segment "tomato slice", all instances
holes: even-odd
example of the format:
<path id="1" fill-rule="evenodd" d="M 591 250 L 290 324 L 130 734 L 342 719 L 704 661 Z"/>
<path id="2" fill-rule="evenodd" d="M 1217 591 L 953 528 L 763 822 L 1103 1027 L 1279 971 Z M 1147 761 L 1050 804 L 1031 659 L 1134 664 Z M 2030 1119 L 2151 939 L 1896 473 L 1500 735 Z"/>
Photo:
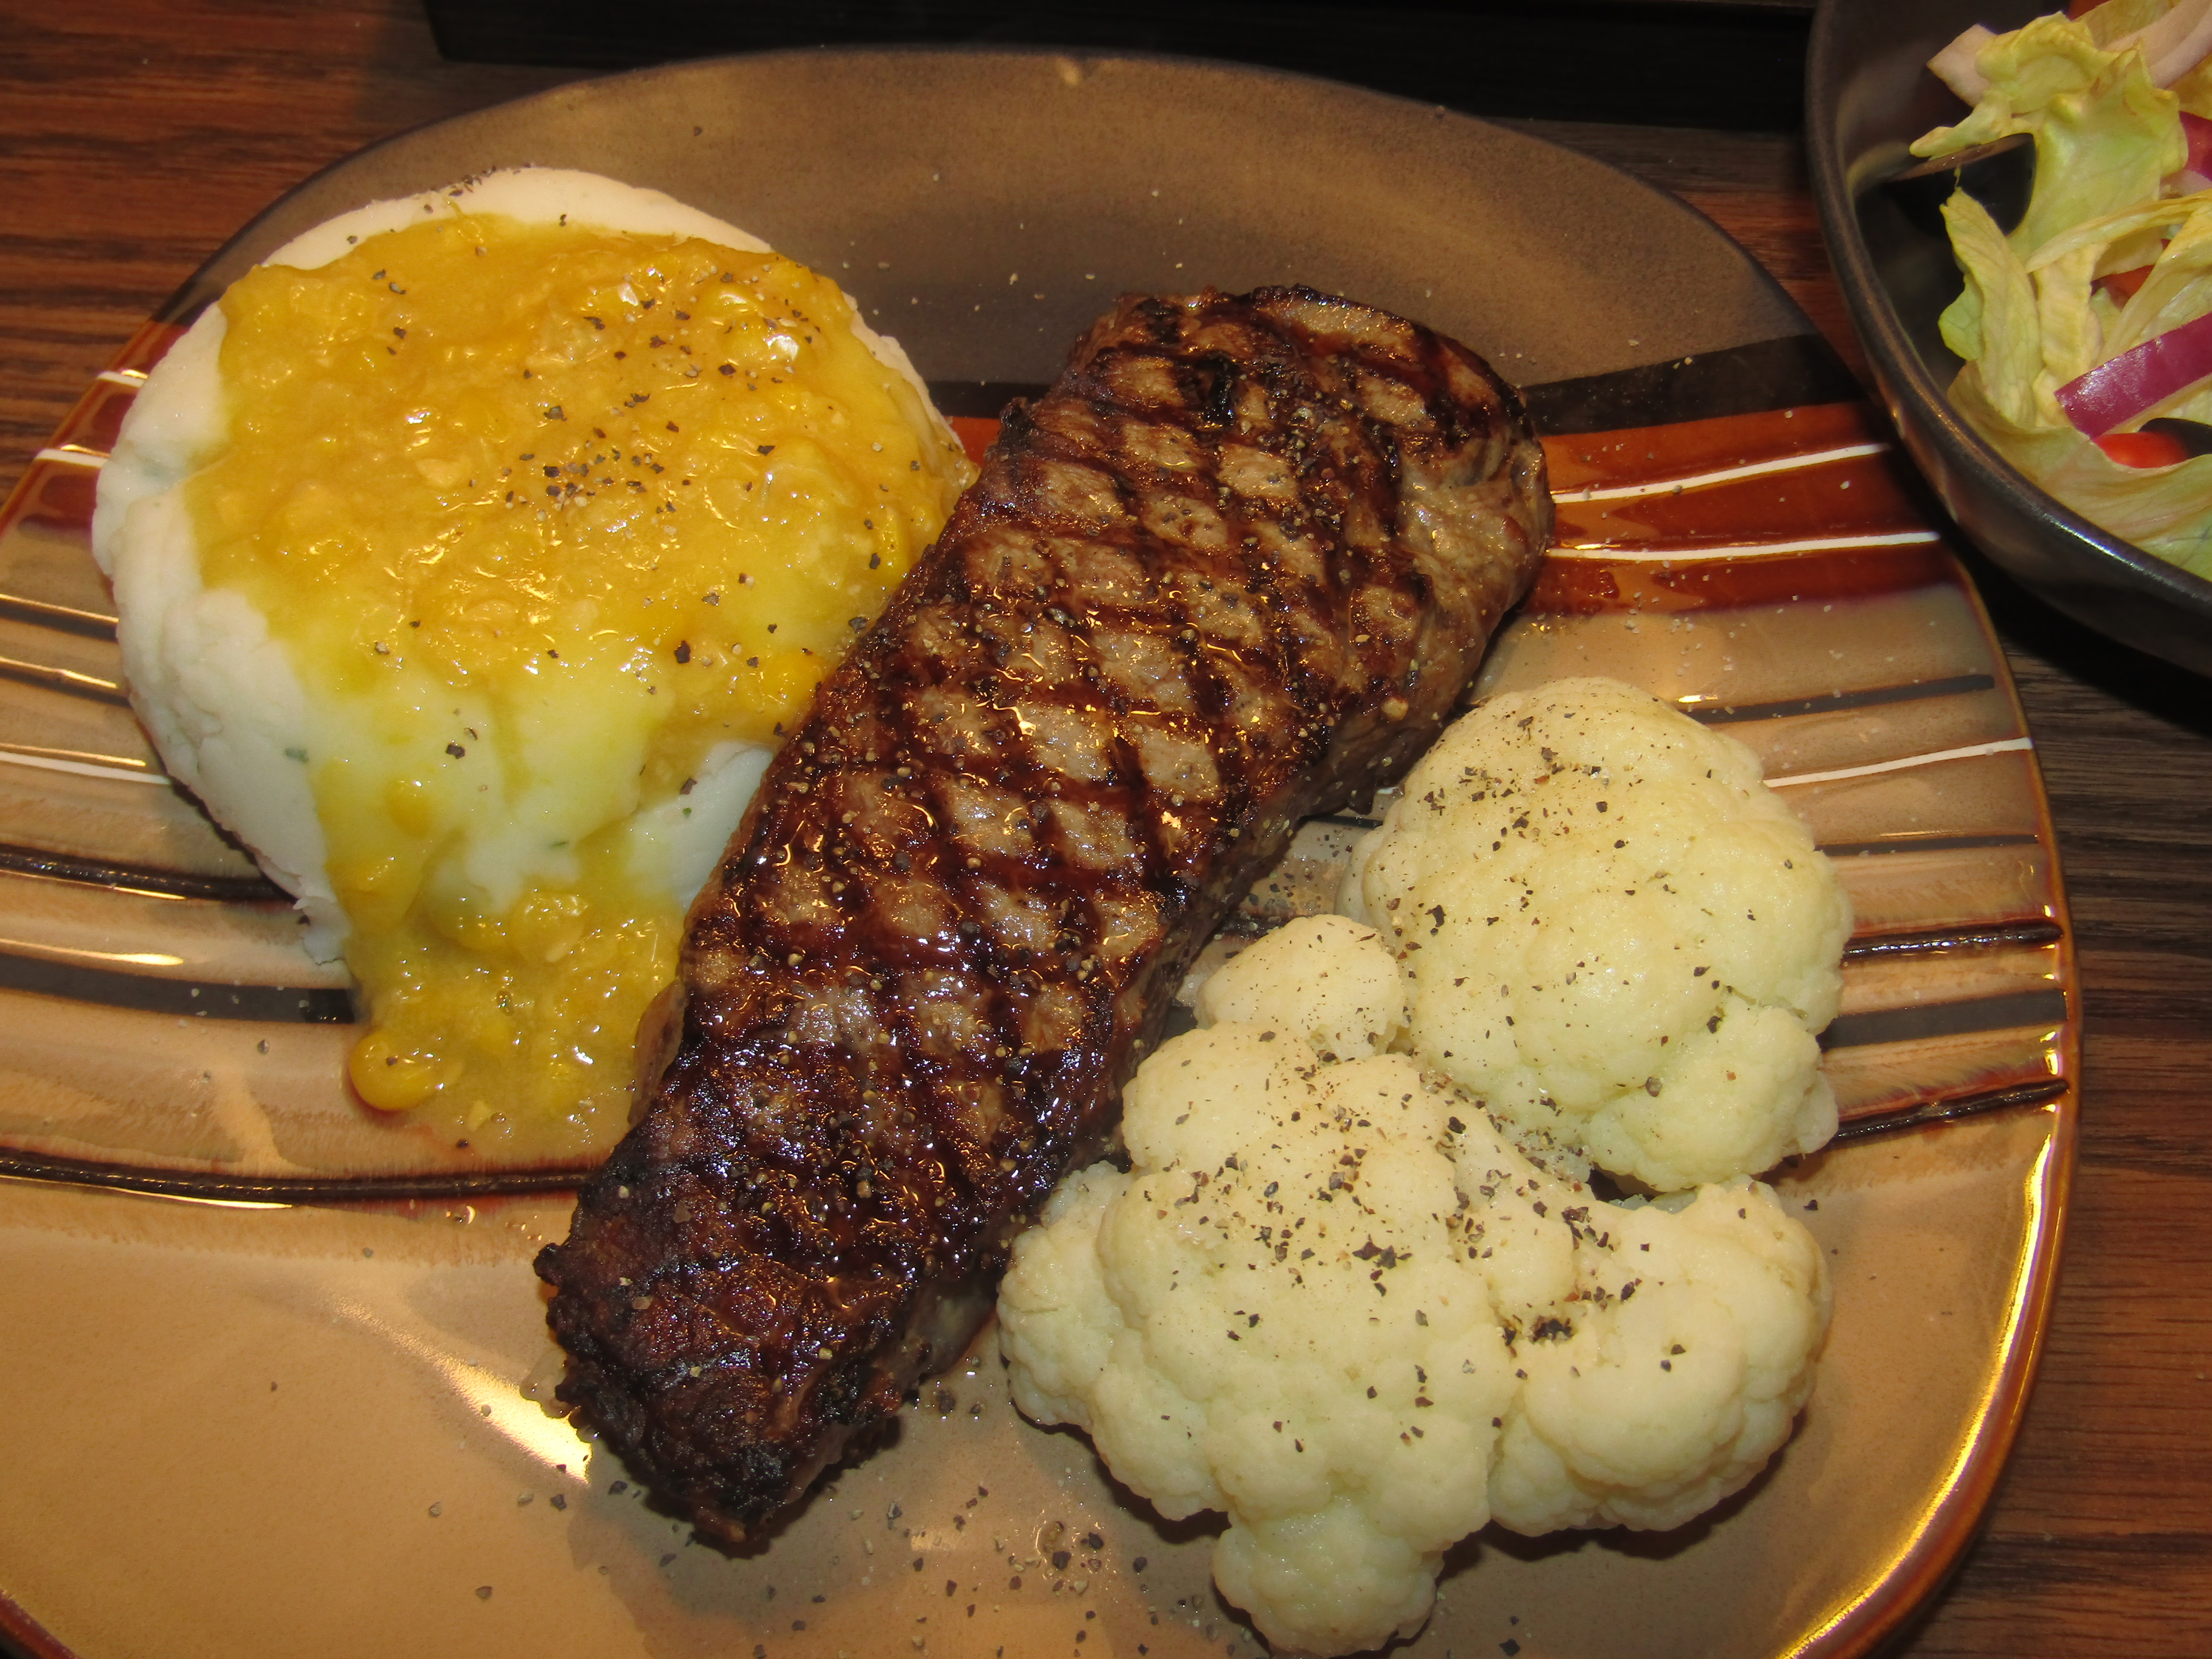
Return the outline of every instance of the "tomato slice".
<path id="1" fill-rule="evenodd" d="M 2105 290 L 2113 300 L 2116 304 L 2124 305 L 2134 297 L 2153 270 L 2154 266 L 2146 264 L 2129 270 L 2110 273 L 2096 279 L 2094 285 Z"/>
<path id="2" fill-rule="evenodd" d="M 2132 468 L 2148 468 L 2175 465 L 2190 458 L 2187 449 L 2175 438 L 2165 433 L 2134 431 L 2107 434 L 2094 440 L 2098 447 L 2116 463 Z"/>

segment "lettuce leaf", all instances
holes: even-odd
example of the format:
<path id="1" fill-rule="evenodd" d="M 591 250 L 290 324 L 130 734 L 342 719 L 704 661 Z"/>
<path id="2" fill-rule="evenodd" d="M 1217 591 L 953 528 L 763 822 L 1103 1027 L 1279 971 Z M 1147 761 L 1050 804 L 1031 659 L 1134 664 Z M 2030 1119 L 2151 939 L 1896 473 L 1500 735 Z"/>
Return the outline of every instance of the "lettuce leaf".
<path id="1" fill-rule="evenodd" d="M 2159 197 L 2161 179 L 2183 167 L 2188 156 L 2175 95 L 2151 83 L 2138 51 L 2104 51 L 2082 22 L 2053 15 L 1996 38 L 1980 54 L 1976 65 L 1992 84 L 1965 122 L 1927 134 L 1911 147 L 1915 155 L 1936 157 L 2019 132 L 2033 135 L 2036 150 L 2036 183 L 2027 212 L 2009 239 L 2025 258 L 2051 237 L 2080 223 Z"/>
<path id="2" fill-rule="evenodd" d="M 2174 208 L 2193 204 L 2193 210 L 2182 219 L 2141 288 L 2126 304 L 2107 340 L 2107 356 L 2116 356 L 2212 310 L 2212 191 L 2172 200 Z"/>
<path id="3" fill-rule="evenodd" d="M 2124 467 L 2109 459 L 2094 443 L 2070 426 L 2023 425 L 2010 419 L 1987 398 L 1978 379 L 1977 364 L 1969 363 L 1950 388 L 1951 402 L 2012 465 L 2069 507 L 2143 550 L 2212 580 L 2212 456 L 2197 457 L 2170 467 L 2145 469 Z"/>
<path id="4" fill-rule="evenodd" d="M 2053 399 L 2045 410 L 2036 406 L 2035 387 L 2044 363 L 2039 308 L 2032 277 L 1984 207 L 1965 191 L 1955 191 L 1942 208 L 1954 252 L 1966 280 L 1963 293 L 1942 315 L 1939 325 L 1945 344 L 1978 372 L 1978 382 L 1990 407 L 2002 411 L 2008 422 L 2023 428 L 2065 419 Z"/>

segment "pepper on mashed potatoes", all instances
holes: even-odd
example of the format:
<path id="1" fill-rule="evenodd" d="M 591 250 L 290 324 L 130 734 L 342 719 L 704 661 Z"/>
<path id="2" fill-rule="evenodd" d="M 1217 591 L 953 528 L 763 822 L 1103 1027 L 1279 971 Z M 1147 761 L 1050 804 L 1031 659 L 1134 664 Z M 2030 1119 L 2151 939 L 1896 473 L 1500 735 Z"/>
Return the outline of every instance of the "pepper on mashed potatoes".
<path id="1" fill-rule="evenodd" d="M 591 1148 L 623 1127 L 638 1015 L 673 973 L 683 910 L 714 866 L 779 735 L 939 528 L 973 471 L 895 344 L 869 333 L 836 284 L 668 198 L 586 175 L 525 169 L 333 221 L 240 278 L 155 371 L 103 477 L 94 549 L 114 577 L 133 696 L 168 765 L 301 900 L 318 955 L 341 951 L 362 989 L 366 1022 L 349 1067 L 361 1098 L 483 1144 L 499 1137 L 554 1154 Z"/>

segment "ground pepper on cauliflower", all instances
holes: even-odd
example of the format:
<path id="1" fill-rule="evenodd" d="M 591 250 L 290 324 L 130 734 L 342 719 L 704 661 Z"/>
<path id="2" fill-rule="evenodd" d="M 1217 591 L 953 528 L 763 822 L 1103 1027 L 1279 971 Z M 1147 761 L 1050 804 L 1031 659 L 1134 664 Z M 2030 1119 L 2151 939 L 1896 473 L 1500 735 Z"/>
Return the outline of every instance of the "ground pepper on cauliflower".
<path id="1" fill-rule="evenodd" d="M 1529 1162 L 1498 1123 L 1436 1071 L 1389 1047 L 1407 1027 L 1406 981 L 1378 933 L 1338 917 L 1311 917 L 1261 941 L 1211 979 L 1199 999 L 1200 1028 L 1162 1045 L 1125 1091 L 1126 1173 L 1103 1164 L 1074 1176 L 1017 1248 L 1000 1293 L 1001 1339 L 1018 1406 L 1035 1420 L 1084 1427 L 1116 1475 L 1172 1519 L 1212 1509 L 1230 1517 L 1213 1553 L 1215 1581 L 1279 1651 L 1335 1655 L 1375 1647 L 1422 1626 L 1444 1549 L 1493 1518 L 1516 1530 L 1677 1525 L 1745 1485 L 1787 1437 L 1827 1322 L 1828 1292 L 1819 1248 L 1763 1185 L 1741 1179 L 1662 1204 L 1613 1205 Z"/>
<path id="2" fill-rule="evenodd" d="M 1522 1133 L 1573 1148 L 1607 1171 L 1663 1192 L 1761 1170 L 1825 1143 L 1837 1127 L 1834 1097 L 1820 1072 L 1816 1035 L 1835 1013 L 1841 985 L 1838 960 L 1852 924 L 1847 896 L 1805 827 L 1765 785 L 1754 755 L 1633 687 L 1593 678 L 1490 699 L 1449 728 L 1412 772 L 1382 824 L 1356 848 L 1338 908 L 1389 933 L 1411 982 L 1412 1046 Z"/>

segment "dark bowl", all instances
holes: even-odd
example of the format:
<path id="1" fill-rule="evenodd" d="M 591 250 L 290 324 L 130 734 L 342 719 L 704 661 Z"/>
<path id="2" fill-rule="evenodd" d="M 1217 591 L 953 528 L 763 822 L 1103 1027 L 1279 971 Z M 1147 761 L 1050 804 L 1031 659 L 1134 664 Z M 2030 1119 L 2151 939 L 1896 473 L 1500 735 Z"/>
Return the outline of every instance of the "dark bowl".
<path id="1" fill-rule="evenodd" d="M 1960 102 L 1925 69 L 1926 59 L 1972 23 L 2006 31 L 2053 7 L 2031 0 L 1822 0 L 1813 33 L 1808 73 L 1808 137 L 1814 195 L 1853 324 L 1868 353 L 1881 398 L 1912 456 L 1966 535 L 2002 568 L 2063 613 L 2108 636 L 2203 674 L 2212 675 L 2212 584 L 2131 545 L 2078 515 L 2015 471 L 1951 408 L 1945 391 L 1961 363 L 1941 342 L 1936 319 L 1961 288 L 1957 268 L 1925 196 L 1883 182 L 1911 161 L 1906 146 L 1923 131 L 1960 118 Z"/>

